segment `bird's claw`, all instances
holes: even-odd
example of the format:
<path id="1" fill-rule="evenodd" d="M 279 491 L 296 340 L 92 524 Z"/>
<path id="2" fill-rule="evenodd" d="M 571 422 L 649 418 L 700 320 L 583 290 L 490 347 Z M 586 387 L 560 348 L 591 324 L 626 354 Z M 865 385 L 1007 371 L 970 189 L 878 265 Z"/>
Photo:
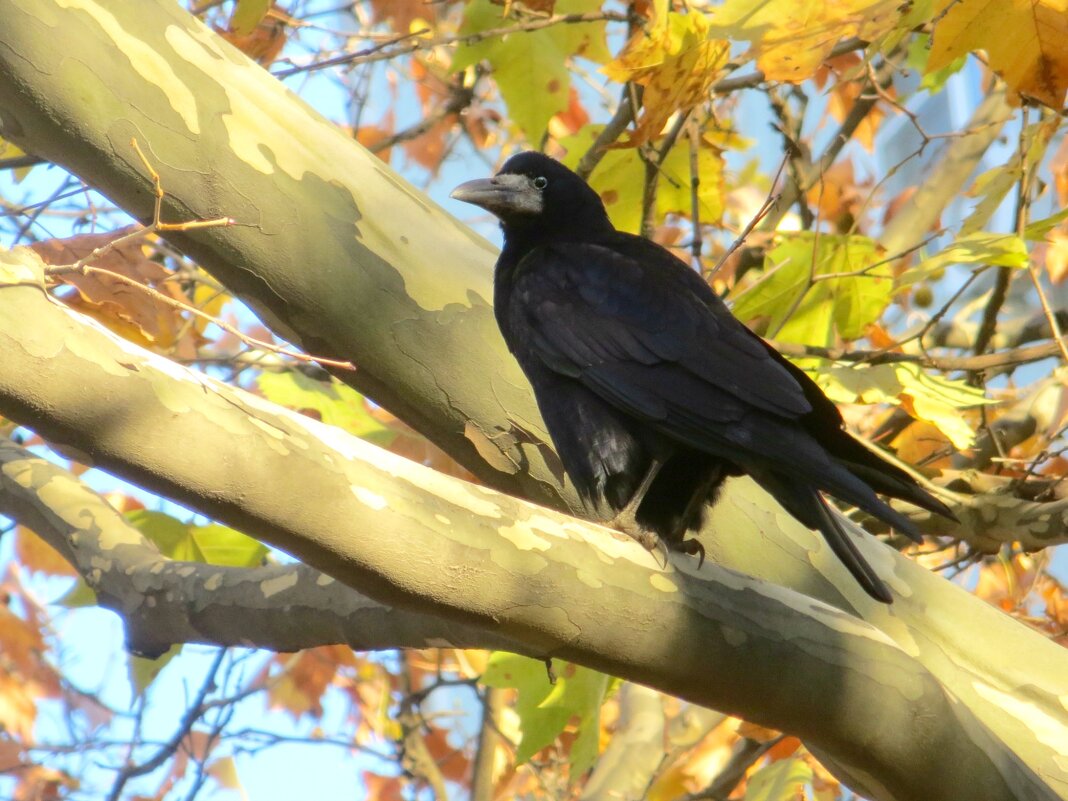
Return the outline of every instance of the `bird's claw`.
<path id="1" fill-rule="evenodd" d="M 700 570 L 705 560 L 706 552 L 702 543 L 695 538 L 681 540 L 674 545 L 674 550 L 691 555 L 697 555 L 699 559 L 698 570 Z"/>

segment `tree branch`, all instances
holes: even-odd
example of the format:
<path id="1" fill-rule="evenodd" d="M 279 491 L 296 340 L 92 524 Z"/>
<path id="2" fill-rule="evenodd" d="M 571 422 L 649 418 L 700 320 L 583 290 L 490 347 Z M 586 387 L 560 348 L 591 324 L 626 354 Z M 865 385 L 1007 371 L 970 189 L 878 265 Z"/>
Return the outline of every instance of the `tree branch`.
<path id="1" fill-rule="evenodd" d="M 41 287 L 43 264 L 24 249 L 0 260 L 0 412 L 86 454 L 92 462 L 280 547 L 380 602 L 460 622 L 516 641 L 519 651 L 535 657 L 559 656 L 805 737 L 862 773 L 878 775 L 898 799 L 954 798 L 978 781 L 986 798 L 1016 798 L 1022 787 L 1035 798 L 1051 797 L 1011 750 L 1003 749 L 963 706 L 951 701 L 931 674 L 877 629 L 801 595 L 685 558 L 661 571 L 649 554 L 627 538 L 439 474 L 150 354 L 49 299 Z M 857 542 L 894 588 L 928 596 L 924 581 L 954 592 L 973 620 L 999 630 L 998 648 L 1024 633 L 1031 653 L 1050 644 L 1017 627 L 1006 629 L 998 613 L 875 542 Z M 919 620 L 929 607 L 901 598 L 892 611 L 872 610 L 890 620 Z M 808 532 L 805 550 L 831 571 L 842 570 Z M 910 735 L 914 720 L 939 721 L 922 739 Z M 1044 662 L 1064 681 L 1063 653 Z M 883 745 L 867 725 L 871 719 L 884 720 Z M 960 676 L 947 685 L 967 694 L 968 678 Z M 732 511 L 721 504 L 711 514 L 716 525 Z M 1027 682 L 1039 686 L 1041 668 L 1031 664 Z M 389 548 L 367 533 L 389 530 Z M 704 680 L 709 664 L 717 664 L 717 683 Z M 942 636 L 934 652 L 944 656 L 950 643 Z M 308 504 L 307 498 L 330 497 L 330 504 Z M 830 717 L 813 713 L 831 707 L 841 713 Z M 212 443 L 226 447 L 226 458 L 219 458 Z M 768 681 L 783 690 L 769 695 Z"/>

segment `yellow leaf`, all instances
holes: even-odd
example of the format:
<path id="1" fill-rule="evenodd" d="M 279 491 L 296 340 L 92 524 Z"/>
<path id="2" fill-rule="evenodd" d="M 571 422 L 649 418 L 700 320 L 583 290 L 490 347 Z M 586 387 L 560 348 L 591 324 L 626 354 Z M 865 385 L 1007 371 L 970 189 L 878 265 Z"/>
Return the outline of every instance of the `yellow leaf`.
<path id="1" fill-rule="evenodd" d="M 193 293 L 193 306 L 210 315 L 217 318 L 221 316 L 223 308 L 231 299 L 228 293 L 205 283 L 198 282 L 195 286 Z M 205 329 L 212 323 L 204 317 L 194 316 L 192 322 L 198 332 L 203 336 Z"/>
<path id="2" fill-rule="evenodd" d="M 729 0 L 715 8 L 712 15 L 710 33 L 731 39 L 748 41 L 753 45 L 750 54 L 768 79 L 798 83 L 811 77 L 839 41 L 855 36 L 871 41 L 895 28 L 906 6 L 898 0 L 777 0 Z"/>
<path id="3" fill-rule="evenodd" d="M 924 372 L 920 366 L 913 363 L 899 363 L 870 366 L 834 367 L 816 374 L 817 383 L 834 402 L 871 404 L 885 402 L 901 406 L 914 417 L 935 425 L 959 449 L 969 448 L 974 442 L 974 432 L 959 409 L 996 402 L 985 397 L 982 390 L 971 386 L 962 381 L 942 378 Z"/>
<path id="4" fill-rule="evenodd" d="M 237 791 L 243 801 L 248 798 L 239 777 L 235 760 L 231 757 L 225 757 L 214 760 L 209 766 L 207 771 L 221 787 Z"/>
<path id="5" fill-rule="evenodd" d="M 601 69 L 609 78 L 621 82 L 632 81 L 643 86 L 642 114 L 628 144 L 638 145 L 659 134 L 673 113 L 691 108 L 706 98 L 710 87 L 729 57 L 729 42 L 709 38 L 709 19 L 697 11 L 684 14 L 672 12 L 658 14 L 649 30 L 634 34 L 617 57 Z"/>
<path id="6" fill-rule="evenodd" d="M 1068 85 L 1068 0 L 939 0 L 936 14 L 945 11 L 935 27 L 927 71 L 937 70 L 971 51 L 985 50 L 990 67 L 1000 75 L 1014 92 L 1030 97 L 1058 110 L 1063 106 Z"/>
<path id="7" fill-rule="evenodd" d="M 25 152 L 15 145 L 0 138 L 0 159 L 13 159 L 25 155 Z M 18 168 L 13 171 L 13 176 L 16 183 L 21 182 L 32 168 L 28 166 Z"/>
<path id="8" fill-rule="evenodd" d="M 148 687 L 173 658 L 179 655 L 183 647 L 180 643 L 175 645 L 158 657 L 153 659 L 130 655 L 128 665 L 129 678 L 135 694 L 141 696 Z"/>

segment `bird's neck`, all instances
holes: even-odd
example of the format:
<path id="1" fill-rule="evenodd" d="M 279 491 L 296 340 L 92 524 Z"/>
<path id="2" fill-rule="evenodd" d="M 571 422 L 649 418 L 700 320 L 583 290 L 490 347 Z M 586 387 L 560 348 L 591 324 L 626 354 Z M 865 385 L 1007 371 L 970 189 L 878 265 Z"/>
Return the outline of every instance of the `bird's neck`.
<path id="1" fill-rule="evenodd" d="M 517 260 L 535 247 L 562 242 L 596 242 L 615 235 L 616 231 L 606 215 L 593 217 L 588 216 L 562 217 L 547 224 L 543 220 L 528 224 L 521 222 L 502 222 L 501 226 L 504 234 L 504 251 L 513 254 Z"/>

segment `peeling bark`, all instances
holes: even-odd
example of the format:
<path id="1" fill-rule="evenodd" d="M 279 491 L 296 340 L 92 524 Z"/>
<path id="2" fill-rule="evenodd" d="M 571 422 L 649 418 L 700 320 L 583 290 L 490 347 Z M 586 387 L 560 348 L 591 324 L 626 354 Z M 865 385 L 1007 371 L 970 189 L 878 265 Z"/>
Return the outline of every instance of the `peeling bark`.
<path id="1" fill-rule="evenodd" d="M 46 300 L 33 258 L 6 256 L 0 274 L 0 412 L 96 459 L 104 467 L 277 545 L 382 603 L 436 616 L 518 642 L 526 654 L 561 656 L 798 734 L 880 799 L 1068 798 L 1065 655 L 1040 637 L 870 539 L 861 546 L 900 597 L 890 611 L 865 599 L 827 549 L 745 480 L 731 482 L 705 530 L 711 563 L 698 572 L 690 559 L 661 572 L 636 545 L 554 512 L 442 477 L 138 350 Z M 0 135 L 69 168 L 134 214 L 149 215 L 151 186 L 129 143 L 134 136 L 162 174 L 168 220 L 233 216 L 242 224 L 173 238 L 281 332 L 315 354 L 353 360 L 360 368 L 348 381 L 406 419 L 493 486 L 557 507 L 581 510 L 552 457 L 528 388 L 500 341 L 488 302 L 492 250 L 172 3 L 152 10 L 81 0 L 0 0 Z M 725 567 L 759 576 L 846 609 L 740 576 Z"/>
<path id="2" fill-rule="evenodd" d="M 562 657 L 799 735 L 882 799 L 959 798 L 970 787 L 983 798 L 1056 798 L 1021 759 L 1056 760 L 1057 755 L 1027 728 L 1053 720 L 1055 697 L 1043 702 L 1035 687 L 1057 682 L 1028 665 L 1029 699 L 1009 712 L 989 667 L 956 666 L 951 658 L 958 621 L 940 620 L 952 629 L 930 649 L 921 643 L 933 632 L 918 624 L 935 616 L 926 602 L 946 591 L 950 609 L 963 606 L 999 637 L 972 643 L 963 656 L 978 664 L 1014 640 L 1062 666 L 1063 652 L 961 591 L 874 542 L 897 575 L 895 587 L 910 593 L 883 614 L 883 631 L 831 606 L 709 563 L 700 569 L 685 555 L 663 568 L 640 546 L 619 534 L 444 475 L 142 350 L 49 298 L 40 284 L 43 266 L 34 253 L 24 249 L 0 257 L 0 411 L 83 453 L 99 465 L 277 546 L 381 603 L 477 628 L 517 644 L 516 650 L 537 657 Z M 257 577 L 251 590 L 269 596 L 296 585 L 297 575 Z M 115 559 L 131 546 L 127 533 L 117 529 L 102 541 Z M 1009 749 L 971 711 L 990 717 L 993 702 Z M 5 468 L 6 479 L 29 489 L 33 470 Z M 76 502 L 65 509 L 81 525 L 89 520 Z M 994 701 L 974 689 L 983 681 Z M 745 512 L 769 514 L 763 505 Z M 996 679 L 1025 681 L 1023 674 Z"/>

